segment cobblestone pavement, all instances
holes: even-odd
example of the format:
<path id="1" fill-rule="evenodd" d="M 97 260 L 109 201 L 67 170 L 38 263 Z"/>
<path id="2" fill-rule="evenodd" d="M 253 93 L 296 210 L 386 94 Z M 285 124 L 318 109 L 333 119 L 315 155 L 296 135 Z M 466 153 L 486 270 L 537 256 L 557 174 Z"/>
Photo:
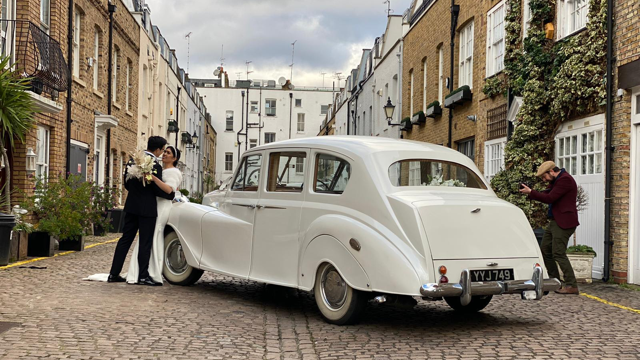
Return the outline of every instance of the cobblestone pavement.
<path id="1" fill-rule="evenodd" d="M 414 309 L 386 305 L 370 306 L 362 322 L 357 325 L 340 327 L 325 323 L 317 310 L 312 296 L 304 293 L 216 275 L 207 274 L 196 285 L 189 287 L 170 286 L 149 287 L 81 281 L 87 275 L 108 271 L 115 244 L 110 244 L 29 264 L 47 269 L 16 267 L 0 271 L 0 359 L 113 359 L 399 359 L 478 358 L 489 359 L 640 358 L 640 314 L 611 306 L 583 296 L 563 296 L 553 294 L 538 302 L 525 302 L 514 296 L 496 297 L 484 311 L 474 316 L 458 316 L 442 302 L 420 302 Z M 635 309 L 640 309 L 640 291 L 626 290 L 613 285 L 595 284 L 581 287 L 584 292 Z"/>

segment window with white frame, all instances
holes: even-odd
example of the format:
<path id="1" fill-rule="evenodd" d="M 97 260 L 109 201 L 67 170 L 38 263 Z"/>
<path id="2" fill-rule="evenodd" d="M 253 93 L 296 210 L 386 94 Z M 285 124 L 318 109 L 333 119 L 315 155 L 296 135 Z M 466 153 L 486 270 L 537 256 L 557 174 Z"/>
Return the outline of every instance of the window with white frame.
<path id="1" fill-rule="evenodd" d="M 528 31 L 531 25 L 532 15 L 531 9 L 530 6 L 530 0 L 524 0 L 523 13 L 523 39 L 527 37 Z"/>
<path id="2" fill-rule="evenodd" d="M 257 139 L 250 139 L 249 146 L 249 148 L 253 148 L 257 147 Z"/>
<path id="3" fill-rule="evenodd" d="M 251 105 L 250 112 L 256 114 L 254 113 L 258 113 L 259 109 L 259 106 L 258 101 L 251 101 Z"/>
<path id="4" fill-rule="evenodd" d="M 233 153 L 231 152 L 226 152 L 225 155 L 225 169 L 224 167 L 225 172 L 229 172 L 233 171 Z"/>
<path id="5" fill-rule="evenodd" d="M 99 57 L 100 51 L 99 53 L 100 47 L 100 33 L 98 29 L 96 29 L 94 35 L 94 44 L 93 65 L 92 63 L 93 69 L 93 89 L 97 91 L 99 87 Z"/>
<path id="6" fill-rule="evenodd" d="M 44 31 L 48 34 L 49 33 L 50 25 L 50 0 L 41 0 L 40 3 L 40 21 Z"/>
<path id="7" fill-rule="evenodd" d="M 76 78 L 80 78 L 80 47 L 81 15 L 77 8 L 75 11 L 74 23 L 73 46 L 73 74 Z"/>
<path id="8" fill-rule="evenodd" d="M 500 171 L 504 168 L 504 148 L 506 144 L 506 138 L 502 138 L 485 142 L 485 167 L 484 165 L 485 178 L 489 181 Z"/>
<path id="9" fill-rule="evenodd" d="M 275 133 L 271 133 L 267 132 L 266 134 L 265 132 L 265 139 L 264 143 L 266 144 L 270 143 L 275 142 L 275 138 L 276 134 Z"/>
<path id="10" fill-rule="evenodd" d="M 421 185 L 420 180 L 421 182 L 421 169 L 420 162 L 418 161 L 413 161 L 409 163 L 409 186 L 419 186 Z"/>
<path id="11" fill-rule="evenodd" d="M 502 0 L 487 13 L 487 47 L 486 76 L 488 77 L 496 74 L 503 70 L 504 66 L 505 33 L 504 29 L 505 25 L 505 20 L 506 6 L 505 0 Z"/>
<path id="12" fill-rule="evenodd" d="M 117 102 L 117 91 L 118 85 L 117 81 L 118 69 L 118 60 L 120 52 L 117 48 L 114 51 L 113 57 L 112 82 L 112 98 L 113 102 Z"/>
<path id="13" fill-rule="evenodd" d="M 304 132 L 305 130 L 305 114 L 303 113 L 298 113 L 297 116 L 297 132 Z"/>
<path id="14" fill-rule="evenodd" d="M 561 137 L 556 140 L 557 148 L 556 154 L 557 156 L 557 166 L 560 168 L 564 168 L 569 174 L 574 175 L 578 175 L 578 138 L 577 134 L 572 136 Z"/>
<path id="15" fill-rule="evenodd" d="M 295 107 L 302 107 L 302 99 L 295 99 Z"/>
<path id="16" fill-rule="evenodd" d="M 130 62 L 127 62 L 126 71 L 126 78 L 125 99 L 125 108 L 126 110 L 130 110 L 130 94 L 131 88 L 130 83 L 131 67 L 132 67 Z"/>
<path id="17" fill-rule="evenodd" d="M 226 111 L 226 126 L 225 131 L 233 131 L 233 121 L 234 113 L 235 112 L 227 110 L 229 111 Z"/>
<path id="18" fill-rule="evenodd" d="M 103 185 L 104 183 L 104 159 L 105 154 L 104 147 L 104 135 L 96 135 L 95 141 L 94 146 L 95 144 L 94 155 L 94 180 L 96 184 Z"/>
<path id="19" fill-rule="evenodd" d="M 581 149 L 580 153 L 581 159 L 580 168 L 580 174 L 585 175 L 602 174 L 603 170 L 602 166 L 603 154 L 603 134 L 602 129 L 581 134 Z"/>
<path id="20" fill-rule="evenodd" d="M 423 71 L 423 100 L 422 112 L 426 112 L 427 100 L 427 59 L 425 58 L 422 63 Z"/>
<path id="21" fill-rule="evenodd" d="M 589 0 L 557 0 L 558 24 L 558 39 L 561 39 L 574 33 L 586 27 L 588 20 Z"/>
<path id="22" fill-rule="evenodd" d="M 266 99 L 265 102 L 265 115 L 268 116 L 276 116 L 276 100 L 274 99 Z"/>
<path id="23" fill-rule="evenodd" d="M 414 72 L 412 68 L 410 71 L 410 111 L 409 115 L 412 116 L 413 116 L 414 112 L 413 113 L 414 107 Z"/>
<path id="24" fill-rule="evenodd" d="M 303 157 L 296 157 L 295 170 L 296 174 L 300 174 L 304 173 L 304 166 L 305 158 Z"/>
<path id="25" fill-rule="evenodd" d="M 36 156 L 36 176 L 39 177 L 47 178 L 49 174 L 49 163 L 50 141 L 50 131 L 48 127 L 41 126 L 37 126 L 37 133 Z"/>
<path id="26" fill-rule="evenodd" d="M 326 115 L 328 113 L 329 105 L 321 105 L 321 115 Z"/>
<path id="27" fill-rule="evenodd" d="M 444 52 L 442 46 L 439 48 L 438 73 L 438 100 L 441 105 L 443 103 L 443 99 L 444 77 Z"/>
<path id="28" fill-rule="evenodd" d="M 466 85 L 472 88 L 473 68 L 474 27 L 474 22 L 472 21 L 460 30 L 460 34 L 459 39 L 460 43 L 459 62 L 459 87 Z"/>

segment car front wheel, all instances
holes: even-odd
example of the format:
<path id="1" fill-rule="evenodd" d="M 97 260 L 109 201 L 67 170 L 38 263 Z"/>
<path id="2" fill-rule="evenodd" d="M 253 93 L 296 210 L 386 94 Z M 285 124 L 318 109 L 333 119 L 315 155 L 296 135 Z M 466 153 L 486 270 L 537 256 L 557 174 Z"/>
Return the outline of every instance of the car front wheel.
<path id="1" fill-rule="evenodd" d="M 358 320 L 364 309 L 367 299 L 364 293 L 350 287 L 332 264 L 324 263 L 318 269 L 314 289 L 314 294 L 317 306 L 325 320 L 330 323 L 340 325 L 353 324 Z"/>
<path id="2" fill-rule="evenodd" d="M 191 267 L 187 262 L 180 240 L 175 232 L 171 232 L 165 236 L 163 274 L 169 283 L 176 285 L 181 285 L 186 286 L 191 285 L 198 281 L 203 274 L 202 270 Z"/>
<path id="3" fill-rule="evenodd" d="M 460 298 L 458 297 L 445 297 L 444 299 L 449 306 L 455 310 L 459 312 L 466 313 L 474 313 L 479 311 L 485 308 L 490 302 L 492 298 L 492 294 L 487 296 L 473 296 L 470 303 L 465 306 L 461 305 Z"/>

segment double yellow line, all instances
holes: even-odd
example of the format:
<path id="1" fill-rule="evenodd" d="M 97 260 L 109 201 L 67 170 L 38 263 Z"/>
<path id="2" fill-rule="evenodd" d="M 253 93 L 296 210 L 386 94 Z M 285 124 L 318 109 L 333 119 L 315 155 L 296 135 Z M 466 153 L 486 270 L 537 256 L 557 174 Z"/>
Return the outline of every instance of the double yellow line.
<path id="1" fill-rule="evenodd" d="M 77 252 L 75 251 L 67 251 L 65 252 L 58 253 L 50 257 L 40 257 L 28 260 L 18 262 L 14 263 L 4 266 L 0 266 L 0 270 L 8 269 L 14 267 L 21 266 L 43 260 L 49 259 L 55 257 L 67 255 Z M 119 237 L 113 239 L 85 246 L 85 250 L 98 246 L 113 243 L 119 240 Z"/>
<path id="2" fill-rule="evenodd" d="M 611 306 L 625 310 L 640 314 L 640 310 L 632 308 L 619 304 L 591 295 L 584 293 L 580 293 L 580 296 L 581 295 L 588 298 L 605 304 Z"/>

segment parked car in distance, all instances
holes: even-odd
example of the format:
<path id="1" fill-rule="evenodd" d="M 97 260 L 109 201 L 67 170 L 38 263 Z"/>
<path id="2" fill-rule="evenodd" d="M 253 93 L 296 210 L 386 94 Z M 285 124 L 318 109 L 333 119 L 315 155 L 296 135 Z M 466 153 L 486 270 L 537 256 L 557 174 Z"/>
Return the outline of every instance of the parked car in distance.
<path id="1" fill-rule="evenodd" d="M 202 204 L 175 203 L 166 228 L 164 275 L 171 284 L 192 285 L 206 271 L 313 292 L 319 310 L 329 323 L 350 324 L 358 319 L 368 301 L 382 302 L 406 298 L 443 299 L 456 311 L 475 312 L 487 306 L 494 295 L 518 294 L 524 299 L 540 300 L 546 292 L 558 289 L 561 283 L 556 279 L 545 279 L 542 257 L 534 234 L 523 212 L 508 202 L 498 199 L 472 161 L 462 153 L 443 147 L 424 143 L 383 138 L 327 136 L 272 143 L 248 150 L 243 155 L 231 181 L 223 189 L 206 195 Z"/>

